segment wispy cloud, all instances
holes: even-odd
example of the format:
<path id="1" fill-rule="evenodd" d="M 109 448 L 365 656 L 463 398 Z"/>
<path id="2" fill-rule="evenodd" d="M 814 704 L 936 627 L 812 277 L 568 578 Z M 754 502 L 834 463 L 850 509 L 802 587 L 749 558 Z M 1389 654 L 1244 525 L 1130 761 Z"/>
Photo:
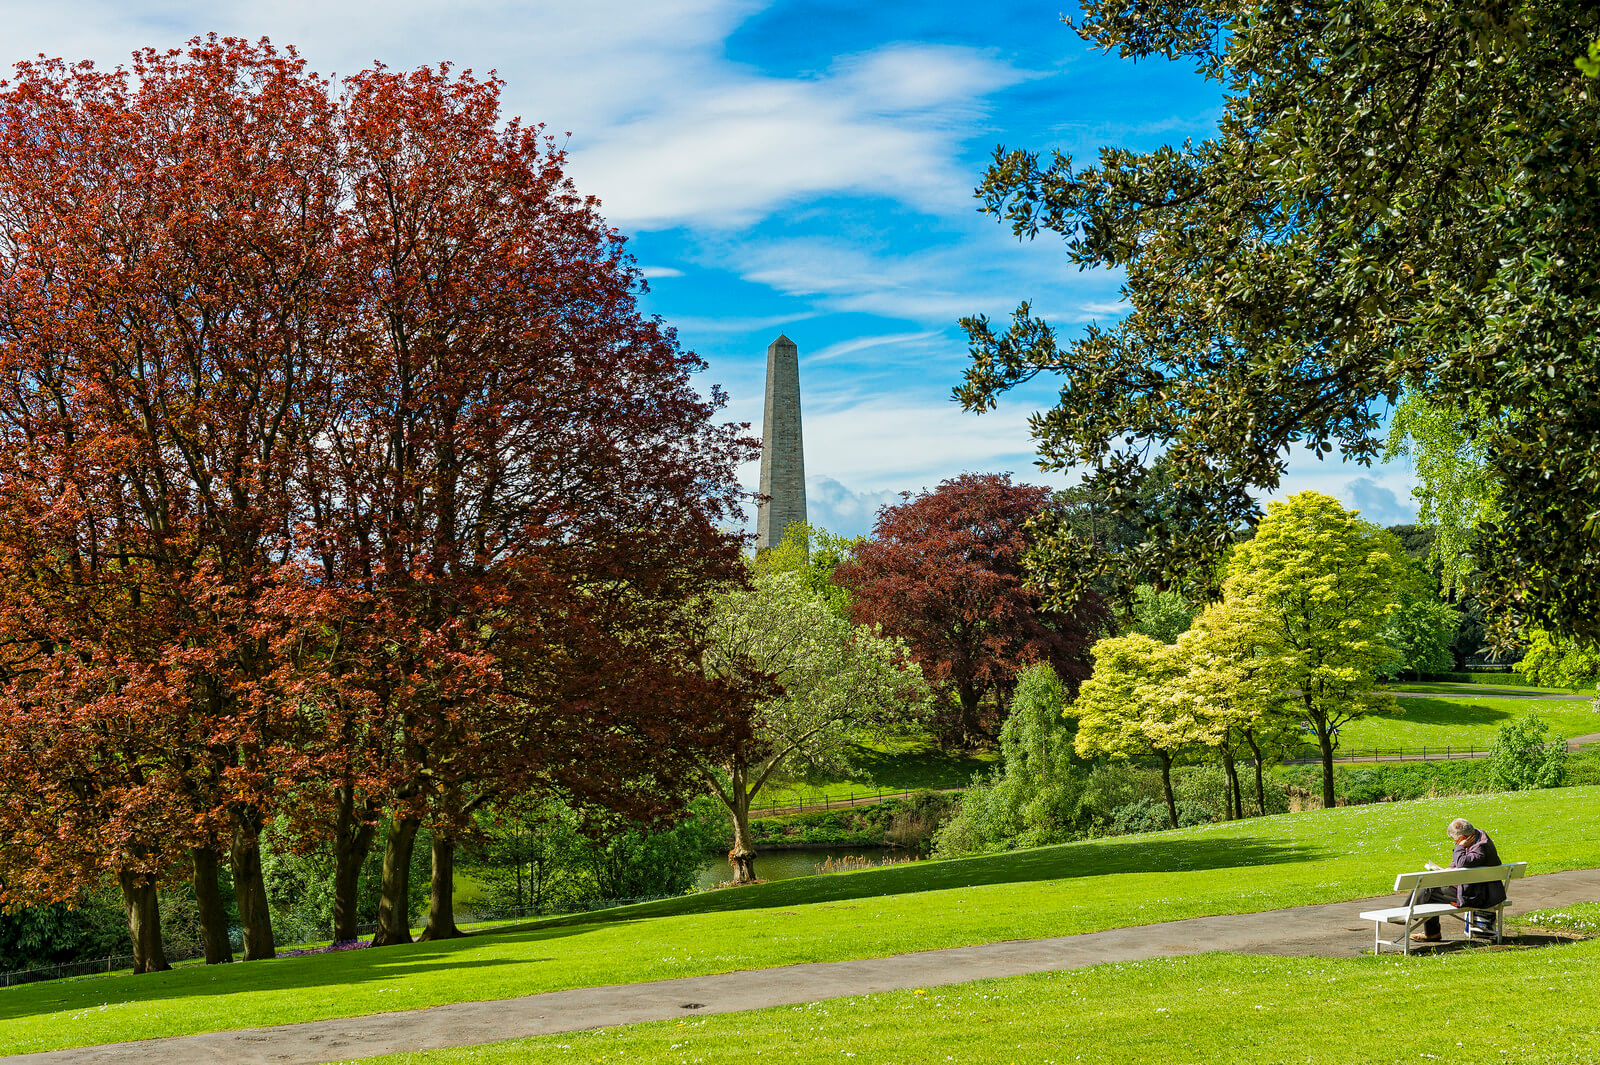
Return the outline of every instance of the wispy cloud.
<path id="1" fill-rule="evenodd" d="M 965 196 L 966 177 L 955 163 L 968 121 L 988 94 L 1015 83 L 1026 75 L 971 49 L 915 45 L 894 45 L 843 60 L 827 74 L 804 79 L 757 76 L 708 52 L 686 64 L 681 88 L 574 142 L 573 172 L 583 186 L 600 194 L 610 219 L 635 229 L 657 229 L 683 225 L 722 230 L 742 229 L 783 206 L 829 194 L 888 195 L 926 211 L 948 210 Z"/>
<path id="2" fill-rule="evenodd" d="M 921 343 L 943 337 L 943 332 L 938 330 L 860 337 L 827 346 L 812 354 L 801 353 L 802 364 L 822 363 L 886 347 L 903 347 L 911 345 L 921 346 Z"/>

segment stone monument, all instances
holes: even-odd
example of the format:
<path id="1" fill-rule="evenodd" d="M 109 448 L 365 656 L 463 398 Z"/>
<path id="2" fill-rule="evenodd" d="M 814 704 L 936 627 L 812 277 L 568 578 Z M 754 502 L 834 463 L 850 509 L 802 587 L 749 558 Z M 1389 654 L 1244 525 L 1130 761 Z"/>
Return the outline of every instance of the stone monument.
<path id="1" fill-rule="evenodd" d="M 758 506 L 756 549 L 760 551 L 777 546 L 791 523 L 807 521 L 797 345 L 782 334 L 768 348 L 759 491 L 767 499 Z"/>

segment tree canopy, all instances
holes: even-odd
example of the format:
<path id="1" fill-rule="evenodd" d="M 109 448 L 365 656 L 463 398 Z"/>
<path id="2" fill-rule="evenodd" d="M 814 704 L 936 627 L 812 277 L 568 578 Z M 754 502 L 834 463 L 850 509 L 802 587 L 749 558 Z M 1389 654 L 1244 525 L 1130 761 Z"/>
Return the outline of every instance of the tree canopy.
<path id="1" fill-rule="evenodd" d="M 904 639 L 948 710 L 937 727 L 944 739 L 969 744 L 994 741 L 1020 669 L 1035 662 L 1049 663 L 1070 689 L 1089 674 L 1087 649 L 1106 616 L 1099 598 L 1091 594 L 1075 599 L 1069 610 L 1052 609 L 1032 584 L 1024 562 L 1033 540 L 1030 522 L 1048 506 L 1051 494 L 1043 487 L 1015 484 L 1006 474 L 964 474 L 880 511 L 871 534 L 835 572 L 835 580 L 853 593 L 852 615 L 859 623 L 880 625 L 885 633 Z"/>
<path id="2" fill-rule="evenodd" d="M 1093 491 L 1112 503 L 1131 500 L 1157 452 L 1210 503 L 1214 549 L 1249 488 L 1275 489 L 1293 448 L 1366 462 L 1380 454 L 1383 409 L 1409 393 L 1443 406 L 1464 441 L 1481 450 L 1499 492 L 1497 520 L 1484 527 L 1484 575 L 1499 603 L 1578 635 L 1600 631 L 1600 581 L 1595 580 L 1600 529 L 1600 463 L 1591 442 L 1600 426 L 1599 263 L 1600 171 L 1593 154 L 1600 96 L 1573 62 L 1600 27 L 1600 10 L 1583 0 L 1520 0 L 1485 6 L 1339 0 L 1286 6 L 1261 0 L 1090 0 L 1077 31 L 1093 44 L 1135 60 L 1159 57 L 1191 63 L 1226 94 L 1214 135 L 1141 153 L 1109 147 L 1088 167 L 1064 155 L 1000 149 L 978 192 L 985 208 L 1023 237 L 1060 233 L 1070 265 L 1122 270 L 1129 314 L 1068 341 L 1022 303 L 1009 325 L 965 319 L 973 360 L 957 396 L 971 410 L 989 408 L 1005 390 L 1042 373 L 1060 378 L 1058 402 L 1032 420 L 1042 459 L 1049 468 L 1094 467 Z M 1168 568 L 1176 570 L 1204 544 L 1191 537 L 1168 542 Z"/>
<path id="3" fill-rule="evenodd" d="M 565 177 L 563 153 L 541 129 L 502 119 L 499 83 L 440 68 L 401 73 L 377 67 L 334 83 L 310 73 L 294 51 L 212 35 L 110 72 L 52 59 L 22 63 L 0 96 L 0 538 L 0 891 L 0 905 L 70 898 L 88 875 L 121 881 L 139 969 L 162 969 L 155 889 L 189 868 L 211 956 L 228 931 L 217 897 L 218 863 L 231 864 L 248 960 L 273 951 L 258 845 L 266 819 L 282 813 L 339 841 L 341 913 L 379 821 L 389 821 L 380 941 L 409 940 L 409 842 L 430 827 L 435 871 L 429 935 L 455 934 L 449 899 L 454 844 L 482 805 L 548 786 L 645 818 L 684 800 L 695 749 L 736 735 L 742 709 L 700 671 L 710 593 L 742 580 L 734 467 L 753 453 L 737 427 L 715 421 L 722 395 L 690 385 L 702 363 L 636 304 L 641 279 L 620 237 Z"/>
<path id="4" fill-rule="evenodd" d="M 1333 806 L 1333 754 L 1341 724 L 1373 712 L 1398 712 L 1393 697 L 1376 690 L 1377 677 L 1398 659 L 1395 651 L 1383 638 L 1384 623 L 1396 609 L 1395 586 L 1405 573 L 1395 539 L 1346 510 L 1335 499 L 1308 490 L 1270 504 L 1254 538 L 1236 547 L 1227 567 L 1224 599 L 1252 619 L 1256 644 L 1277 663 L 1272 678 L 1280 691 L 1295 692 L 1301 713 L 1317 737 L 1323 762 L 1323 802 Z"/>
<path id="5" fill-rule="evenodd" d="M 705 660 L 707 672 L 722 683 L 751 693 L 749 727 L 734 743 L 700 760 L 700 778 L 729 811 L 735 832 L 730 857 L 737 883 L 753 881 L 755 856 L 748 825 L 751 803 L 777 771 L 795 776 L 847 772 L 856 742 L 868 734 L 908 726 L 920 719 L 928 696 L 922 674 L 903 642 L 840 616 L 825 597 L 811 590 L 803 573 L 790 570 L 757 575 L 749 588 L 726 591 L 715 598 L 713 624 Z"/>

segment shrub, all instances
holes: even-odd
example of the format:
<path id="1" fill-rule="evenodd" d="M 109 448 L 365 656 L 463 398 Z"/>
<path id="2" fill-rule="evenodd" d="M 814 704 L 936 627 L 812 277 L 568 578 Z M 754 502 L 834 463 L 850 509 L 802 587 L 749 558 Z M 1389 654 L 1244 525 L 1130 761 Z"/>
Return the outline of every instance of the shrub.
<path id="1" fill-rule="evenodd" d="M 116 888 L 100 888 L 85 891 L 73 902 L 40 907 L 20 907 L 10 910 L 0 910 L 0 971 L 10 971 L 54 964 L 103 958 L 129 952 L 127 922 Z"/>
<path id="2" fill-rule="evenodd" d="M 1171 827 L 1169 815 L 1164 800 L 1141 799 L 1117 808 L 1112 814 L 1111 827 L 1113 834 L 1131 834 L 1164 830 Z M 1177 803 L 1179 827 L 1185 827 L 1208 823 L 1215 819 L 1211 812 L 1199 804 L 1186 800 Z"/>
<path id="3" fill-rule="evenodd" d="M 1566 776 L 1567 751 L 1564 743 L 1551 743 L 1547 725 L 1536 714 L 1530 713 L 1506 723 L 1500 728 L 1495 744 L 1487 761 L 1491 783 L 1498 790 L 1526 790 L 1561 786 Z"/>

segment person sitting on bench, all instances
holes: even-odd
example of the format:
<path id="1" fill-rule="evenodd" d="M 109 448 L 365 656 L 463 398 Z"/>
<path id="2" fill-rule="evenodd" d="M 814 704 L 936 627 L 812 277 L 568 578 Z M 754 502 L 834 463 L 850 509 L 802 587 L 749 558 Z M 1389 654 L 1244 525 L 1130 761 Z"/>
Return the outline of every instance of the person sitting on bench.
<path id="1" fill-rule="evenodd" d="M 1495 846 L 1487 833 L 1474 827 L 1467 819 L 1458 818 L 1449 823 L 1448 832 L 1455 844 L 1450 868 L 1466 868 L 1502 865 Z M 1496 905 L 1506 899 L 1505 885 L 1498 880 L 1483 883 L 1426 888 L 1418 897 L 1418 903 L 1446 903 L 1459 907 Z M 1425 921 L 1422 932 L 1414 933 L 1412 937 L 1416 941 L 1437 942 L 1441 940 L 1440 919 L 1436 916 Z M 1493 932 L 1493 914 L 1468 916 L 1482 916 L 1489 922 L 1489 926 L 1468 924 L 1469 937 L 1473 932 Z"/>

